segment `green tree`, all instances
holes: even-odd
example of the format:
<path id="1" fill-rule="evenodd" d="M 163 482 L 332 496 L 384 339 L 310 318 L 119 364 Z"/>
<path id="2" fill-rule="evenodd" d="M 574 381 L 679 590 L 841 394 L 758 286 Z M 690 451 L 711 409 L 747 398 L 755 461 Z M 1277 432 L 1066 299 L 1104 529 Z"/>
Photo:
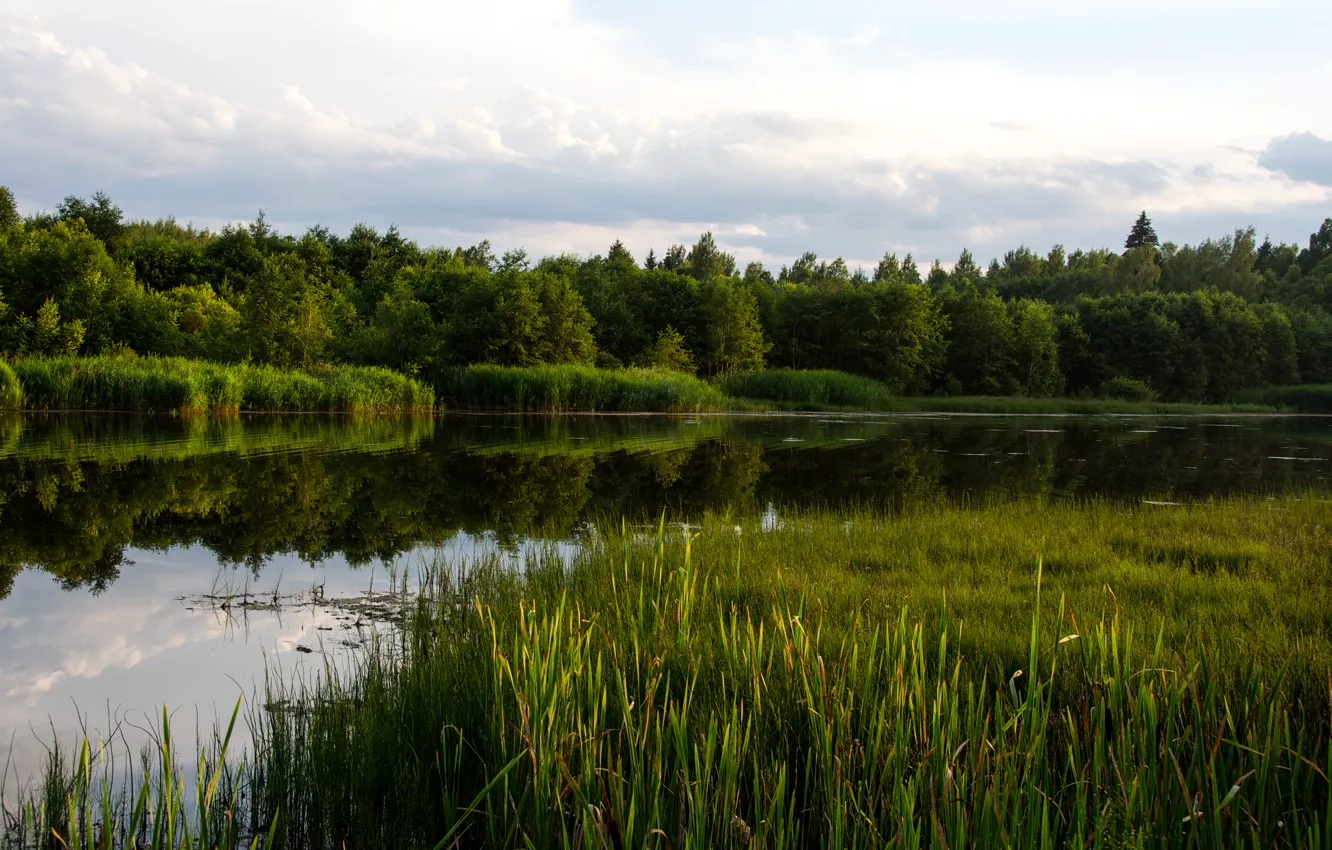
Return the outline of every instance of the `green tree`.
<path id="1" fill-rule="evenodd" d="M 67 222 L 81 220 L 90 232 L 103 243 L 109 253 L 116 256 L 122 246 L 125 229 L 122 210 L 102 191 L 97 191 L 90 200 L 85 200 L 72 195 L 66 197 L 58 207 L 57 212 L 60 219 Z"/>
<path id="2" fill-rule="evenodd" d="M 656 341 L 649 351 L 644 365 L 690 374 L 694 374 L 698 368 L 695 359 L 685 343 L 684 337 L 672 327 L 669 326 L 660 332 Z"/>
<path id="3" fill-rule="evenodd" d="M 0 186 L 0 232 L 17 229 L 21 226 L 22 222 L 18 213 L 16 201 L 10 189 L 5 186 Z"/>
<path id="4" fill-rule="evenodd" d="M 1049 304 L 1034 300 L 1021 300 L 1009 303 L 1013 329 L 1013 345 L 1014 372 L 1021 394 L 1031 397 L 1046 397 L 1058 394 L 1063 388 L 1063 379 L 1059 364 L 1059 333 L 1053 308 Z"/>
<path id="5" fill-rule="evenodd" d="M 708 281 L 717 277 L 729 277 L 734 275 L 736 270 L 736 261 L 734 256 L 720 250 L 711 232 L 704 232 L 687 255 L 686 266 L 690 275 L 699 281 Z"/>
<path id="6" fill-rule="evenodd" d="M 1125 250 L 1148 247 L 1155 249 L 1160 243 L 1152 224 L 1144 209 L 1140 214 L 1132 228 L 1125 242 Z"/>
<path id="7" fill-rule="evenodd" d="M 769 346 L 759 320 L 756 298 L 748 289 L 741 284 L 722 278 L 717 281 L 707 302 L 708 362 L 714 374 L 736 374 L 762 370 Z"/>

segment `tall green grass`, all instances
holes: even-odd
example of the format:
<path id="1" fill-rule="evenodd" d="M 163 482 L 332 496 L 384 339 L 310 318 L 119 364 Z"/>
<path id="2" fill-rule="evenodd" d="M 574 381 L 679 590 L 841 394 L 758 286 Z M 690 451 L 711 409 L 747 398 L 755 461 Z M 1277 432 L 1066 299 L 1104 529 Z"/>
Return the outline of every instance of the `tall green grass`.
<path id="1" fill-rule="evenodd" d="M 423 567 L 418 594 L 404 598 L 404 618 L 348 666 L 328 663 L 317 680 L 286 681 L 274 671 L 263 700 L 250 706 L 251 759 L 219 781 L 245 839 L 271 835 L 275 847 L 692 847 L 1327 848 L 1332 840 L 1332 711 L 1326 492 L 1268 500 L 1258 497 L 1188 505 L 1024 501 L 875 512 L 790 514 L 764 520 L 711 517 L 698 527 L 602 525 L 576 554 L 533 548 L 519 573 L 492 557 L 466 565 L 438 562 Z M 29 799 L 85 823 L 99 819 L 97 797 L 69 797 L 71 770 L 61 762 Z"/>
<path id="2" fill-rule="evenodd" d="M 347 412 L 367 413 L 397 411 L 431 410 L 434 402 L 433 392 L 417 381 L 387 369 L 343 366 L 321 368 L 307 372 L 247 364 L 223 364 L 178 358 L 99 356 L 19 359 L 13 366 L 23 393 L 24 406 L 31 410 L 75 410 L 200 413 L 232 413 L 240 411 Z"/>
<path id="3" fill-rule="evenodd" d="M 1307 385 L 1273 386 L 1247 392 L 1242 395 L 1242 400 L 1305 413 L 1332 413 L 1332 384 L 1326 385 Z"/>
<path id="4" fill-rule="evenodd" d="M 351 675 L 330 675 L 314 686 L 270 692 L 269 709 L 257 717 L 256 795 L 265 811 L 285 811 L 277 833 L 284 846 L 689 847 L 1325 847 L 1332 816 L 1326 699 L 1313 711 L 1285 667 L 1239 653 L 1224 655 L 1204 639 L 1180 644 L 1130 626 L 1111 603 L 1088 611 L 1050 587 L 1037 540 L 1013 581 L 1027 592 L 1027 617 L 991 624 L 1015 641 L 996 664 L 969 652 L 966 634 L 985 625 L 958 618 L 942 599 L 933 611 L 826 602 L 819 585 L 773 569 L 781 562 L 753 562 L 746 527 L 724 551 L 709 552 L 669 535 L 609 534 L 598 549 L 571 562 L 547 552 L 520 577 L 484 565 L 472 572 L 433 570 L 403 632 L 368 655 Z M 833 523 L 810 517 L 782 538 L 834 535 Z"/>
<path id="5" fill-rule="evenodd" d="M 795 408 L 854 408 L 870 410 L 885 410 L 893 403 L 893 396 L 886 385 L 871 379 L 831 370 L 801 370 L 781 369 L 727 376 L 721 380 L 720 386 L 731 397 L 769 401 Z"/>
<path id="6" fill-rule="evenodd" d="M 986 396 L 944 396 L 916 397 L 894 396 L 886 385 L 874 380 L 837 371 L 780 369 L 726 377 L 718 384 L 731 397 L 732 410 L 812 410 L 847 409 L 880 412 L 943 412 L 1011 414 L 1201 414 L 1223 412 L 1271 412 L 1284 403 L 1257 397 L 1242 403 L 1218 405 L 1113 399 L 1081 399 Z"/>
<path id="7" fill-rule="evenodd" d="M 228 756 L 242 705 L 238 700 L 227 726 L 212 742 L 195 750 L 192 782 L 183 768 L 166 708 L 152 731 L 156 745 L 142 752 L 138 764 L 112 742 L 82 740 L 71 760 L 56 741 L 49 751 L 46 773 L 42 785 L 29 793 L 16 795 L 17 804 L 11 809 L 0 792 L 0 845 L 10 850 L 113 850 L 226 850 L 274 848 L 276 819 L 263 830 L 244 819 L 254 810 L 245 796 L 244 765 Z"/>
<path id="8" fill-rule="evenodd" d="M 442 406 L 449 409 L 525 412 L 694 412 L 727 409 L 727 400 L 721 392 L 698 378 L 681 373 L 657 369 L 631 369 L 609 370 L 573 365 L 549 365 L 522 367 L 475 365 L 446 372 L 436 383 L 436 392 Z"/>
<path id="9" fill-rule="evenodd" d="M 0 410 L 15 410 L 23 408 L 23 393 L 18 377 L 11 366 L 6 362 L 0 359 Z"/>

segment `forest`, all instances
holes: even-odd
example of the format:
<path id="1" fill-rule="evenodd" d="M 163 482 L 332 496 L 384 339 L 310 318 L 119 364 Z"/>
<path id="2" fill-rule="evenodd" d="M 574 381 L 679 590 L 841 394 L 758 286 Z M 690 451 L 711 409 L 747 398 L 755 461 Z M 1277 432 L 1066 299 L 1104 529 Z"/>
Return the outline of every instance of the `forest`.
<path id="1" fill-rule="evenodd" d="M 1259 388 L 1332 382 L 1332 217 L 1321 223 L 1304 246 L 1259 240 L 1251 227 L 1191 246 L 1160 241 L 1145 211 L 1132 225 L 1122 250 L 1053 248 L 1043 255 L 1020 245 L 983 268 L 966 249 L 947 270 L 937 259 L 924 271 L 912 256 L 887 255 L 871 270 L 808 253 L 776 271 L 754 261 L 743 268 L 706 232 L 692 246 L 674 245 L 637 259 L 617 240 L 603 255 L 530 257 L 520 249 L 496 256 L 488 242 L 464 248 L 427 247 L 361 223 L 344 236 L 317 225 L 298 236 L 276 232 L 261 212 L 254 222 L 213 232 L 166 219 L 130 221 L 107 195 L 68 196 L 54 211 L 20 216 L 11 191 L 0 186 L 0 354 L 12 359 L 98 354 L 153 355 L 304 369 L 340 364 L 387 367 L 439 387 L 459 366 L 564 364 L 664 368 L 716 379 L 769 369 L 836 370 L 882 382 L 892 394 L 1110 398 L 1222 403 Z"/>

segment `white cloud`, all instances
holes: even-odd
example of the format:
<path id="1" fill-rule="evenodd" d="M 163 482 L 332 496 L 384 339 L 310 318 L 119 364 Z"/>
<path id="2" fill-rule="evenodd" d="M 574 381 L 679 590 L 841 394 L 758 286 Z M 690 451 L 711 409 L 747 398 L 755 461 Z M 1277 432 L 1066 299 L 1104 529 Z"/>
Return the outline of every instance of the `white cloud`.
<path id="1" fill-rule="evenodd" d="M 1231 217 L 1231 226 L 1309 214 L 1332 197 L 1332 189 L 1264 168 L 1259 157 L 1271 138 L 1302 130 L 1332 135 L 1332 117 L 1309 114 L 1307 90 L 1320 79 L 1319 59 L 1285 60 L 1271 73 L 1211 57 L 1205 39 L 1237 37 L 1201 23 L 1197 44 L 1177 34 L 1197 4 L 1151 4 L 1193 65 L 1163 79 L 1160 63 L 1177 59 L 1124 47 L 1129 61 L 1108 63 L 1098 34 L 1119 38 L 1130 22 L 1121 9 L 1027 1 L 1010 10 L 1013 21 L 997 20 L 987 6 L 959 1 L 934 14 L 895 8 L 896 18 L 855 3 L 828 9 L 826 27 L 794 15 L 786 28 L 758 27 L 787 15 L 780 2 L 750 30 L 707 25 L 747 6 L 747 0 L 709 7 L 696 32 L 662 45 L 657 21 L 555 0 L 520 0 L 488 4 L 296 0 L 274 8 L 256 28 L 257 0 L 220 5 L 131 0 L 113 14 L 67 0 L 15 0 L 16 12 L 0 13 L 0 146 L 18 195 L 52 204 L 66 193 L 105 188 L 133 214 L 202 220 L 244 217 L 262 205 L 276 219 L 300 223 L 397 222 L 408 234 L 477 234 L 532 250 L 601 250 L 616 235 L 635 246 L 690 239 L 706 226 L 744 256 L 786 259 L 808 247 L 826 255 L 873 256 L 886 247 L 951 258 L 964 242 L 999 251 L 1013 242 L 1114 242 L 1136 209 L 1149 208 L 1186 232 Z M 1053 58 L 1082 38 L 1088 61 L 1056 74 L 1031 65 L 1033 26 Z M 966 40 L 978 21 L 1024 49 L 976 48 Z M 956 22 L 957 41 L 922 38 L 942 21 Z M 1258 6 L 1231 0 L 1232 14 L 1246 22 Z M 1328 14 L 1294 0 L 1285 4 L 1309 17 Z M 1274 72 L 1299 83 L 1275 87 Z"/>

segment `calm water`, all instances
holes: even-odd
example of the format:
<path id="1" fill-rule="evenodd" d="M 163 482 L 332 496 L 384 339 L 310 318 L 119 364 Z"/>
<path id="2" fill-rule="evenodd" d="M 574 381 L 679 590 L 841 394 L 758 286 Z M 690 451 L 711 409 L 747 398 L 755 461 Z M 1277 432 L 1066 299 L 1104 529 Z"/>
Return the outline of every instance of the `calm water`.
<path id="1" fill-rule="evenodd" d="M 453 418 L 372 422 L 316 417 L 248 417 L 224 422 L 32 415 L 0 420 L 0 770 L 9 761 L 9 781 L 30 775 L 52 733 L 121 731 L 128 738 L 164 703 L 176 712 L 176 722 L 205 728 L 260 683 L 266 662 L 291 675 L 322 667 L 324 657 L 366 639 L 375 611 L 341 601 L 390 588 L 420 558 L 439 552 L 453 559 L 500 550 L 520 568 L 525 544 L 538 539 L 572 547 L 589 520 L 762 512 L 871 505 L 891 511 L 924 500 L 1027 496 L 1170 500 L 1327 487 L 1332 474 L 1332 419 L 912 416 Z M 224 608 L 225 597 L 251 592 L 250 605 Z"/>

